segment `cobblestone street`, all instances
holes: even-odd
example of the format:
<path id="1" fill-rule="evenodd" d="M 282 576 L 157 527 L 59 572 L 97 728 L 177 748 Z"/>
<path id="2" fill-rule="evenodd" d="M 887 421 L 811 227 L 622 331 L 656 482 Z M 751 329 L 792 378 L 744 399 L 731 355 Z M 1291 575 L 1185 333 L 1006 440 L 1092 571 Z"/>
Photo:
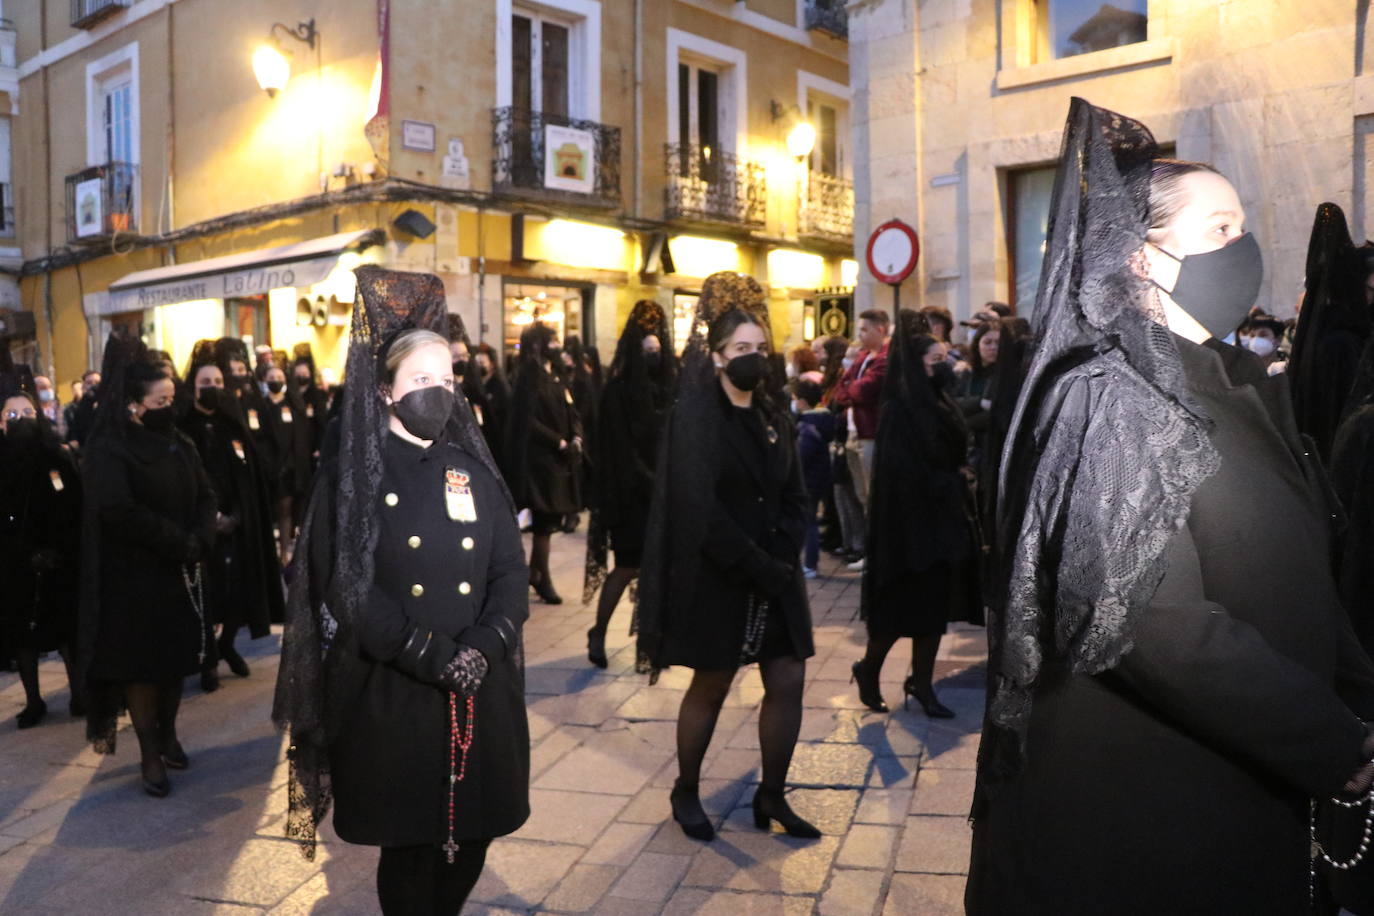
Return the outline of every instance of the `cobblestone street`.
<path id="1" fill-rule="evenodd" d="M 579 604 L 584 541 L 580 534 L 554 537 L 555 576 L 567 603 L 557 608 L 535 602 L 526 632 L 528 702 L 532 743 L 532 818 L 518 833 L 495 843 L 467 913 L 770 914 L 841 916 L 960 913 L 970 834 L 967 822 L 983 700 L 984 633 L 978 628 L 951 628 L 937 665 L 939 697 L 959 715 L 946 725 L 900 708 L 900 683 L 909 662 L 909 641 L 898 643 L 884 671 L 883 687 L 892 715 L 865 711 L 849 681 L 849 666 L 862 652 L 858 576 L 823 560 L 823 577 L 810 582 L 818 654 L 809 662 L 802 735 L 790 776 L 792 805 L 825 832 L 817 842 L 755 831 L 747 811 L 759 774 L 757 717 L 762 688 L 756 669 L 740 675 L 723 712 L 704 771 L 702 799 L 722 831 L 711 845 L 689 841 L 669 818 L 668 791 L 675 775 L 674 719 L 690 671 L 672 669 L 653 688 L 634 670 L 626 601 L 612 623 L 610 669 L 602 673 L 585 662 L 585 634 L 593 613 Z M 172 776 L 174 791 L 165 801 L 149 798 L 139 789 L 137 746 L 125 720 L 117 756 L 100 758 L 83 743 L 82 725 L 67 715 L 65 682 L 55 657 L 42 666 L 50 712 L 43 725 L 19 735 L 13 721 L 24 700 L 15 674 L 0 676 L 0 912 L 36 914 L 375 913 L 375 849 L 342 844 L 326 829 L 316 863 L 305 862 L 281 833 L 287 797 L 282 741 L 268 720 L 277 660 L 277 636 L 239 646 L 254 669 L 248 680 L 228 676 L 216 695 L 188 694 L 180 729 L 193 766 Z"/>

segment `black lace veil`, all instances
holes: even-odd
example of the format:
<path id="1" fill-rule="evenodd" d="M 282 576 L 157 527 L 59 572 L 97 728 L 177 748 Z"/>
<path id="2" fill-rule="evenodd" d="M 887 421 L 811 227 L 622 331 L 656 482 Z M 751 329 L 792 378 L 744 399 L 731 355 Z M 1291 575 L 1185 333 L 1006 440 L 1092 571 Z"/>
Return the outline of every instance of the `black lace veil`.
<path id="1" fill-rule="evenodd" d="M 1323 459 L 1327 458 L 1341 417 L 1347 406 L 1362 350 L 1371 333 L 1371 314 L 1365 302 L 1365 260 L 1351 239 L 1343 210 L 1329 201 L 1318 206 L 1308 247 L 1304 302 L 1287 371 L 1293 394 L 1295 420 L 1300 431 L 1313 439 Z"/>
<path id="2" fill-rule="evenodd" d="M 342 410 L 339 417 L 338 453 L 317 477 L 294 554 L 281 661 L 273 710 L 273 723 L 289 732 L 289 809 L 285 835 L 299 841 L 306 859 L 314 859 L 316 828 L 328 812 L 332 798 L 327 750 L 340 714 L 356 694 L 365 671 L 356 648 L 355 624 L 374 579 L 374 554 L 379 534 L 377 508 L 383 474 L 383 444 L 390 416 L 382 395 L 384 347 L 402 331 L 423 327 L 445 336 L 448 328 L 443 283 L 434 275 L 396 271 L 368 265 L 356 269 L 358 295 L 352 318 Z M 466 400 L 458 397 L 445 435 L 501 479 Z"/>
<path id="3" fill-rule="evenodd" d="M 999 482 L 997 555 L 1001 564 L 989 624 L 989 698 L 980 770 L 983 787 L 1020 769 L 1035 686 L 1046 669 L 1092 674 L 1111 669 L 1131 647 L 1133 622 L 1148 604 L 1164 573 L 1166 544 L 1186 520 L 1192 493 L 1216 468 L 1219 460 L 1207 436 L 1208 419 L 1187 391 L 1180 356 L 1144 274 L 1141 250 L 1147 228 L 1151 164 L 1159 150 L 1146 126 L 1075 97 L 1071 103 L 1051 203 L 1046 251 L 1036 299 L 1034 349 L 1007 436 Z"/>
<path id="4" fill-rule="evenodd" d="M 695 590 L 686 585 L 695 581 L 701 560 L 701 548 L 708 534 L 708 515 L 702 501 L 714 498 L 716 463 L 720 442 L 720 388 L 708 343 L 709 326 L 717 318 L 733 310 L 747 311 L 760 321 L 772 351 L 772 332 L 762 286 L 750 276 L 726 271 L 713 274 L 704 281 L 679 369 L 677 390 L 660 445 L 639 584 L 637 622 L 637 669 L 656 679 L 667 621 L 692 612 L 689 602 Z M 772 407 L 756 391 L 755 402 L 763 411 Z"/>
<path id="5" fill-rule="evenodd" d="M 662 405 L 655 403 L 655 395 L 671 394 L 677 371 L 677 362 L 671 338 L 671 323 L 662 306 L 648 299 L 638 301 L 632 309 L 618 342 L 602 393 L 601 416 L 606 423 L 608 393 L 614 393 L 614 386 L 622 389 L 630 441 L 637 443 L 656 434 L 653 418 Z M 590 510 L 582 601 L 585 605 L 591 602 L 607 577 L 609 552 L 608 509 L 614 517 L 618 495 L 618 481 L 612 478 L 620 464 L 608 451 L 620 444 L 611 441 L 610 432 L 603 427 L 603 434 L 597 439 L 593 467 L 598 475 L 597 500 Z M 662 347 L 659 378 L 652 379 L 644 357 L 643 340 L 656 335 Z"/>

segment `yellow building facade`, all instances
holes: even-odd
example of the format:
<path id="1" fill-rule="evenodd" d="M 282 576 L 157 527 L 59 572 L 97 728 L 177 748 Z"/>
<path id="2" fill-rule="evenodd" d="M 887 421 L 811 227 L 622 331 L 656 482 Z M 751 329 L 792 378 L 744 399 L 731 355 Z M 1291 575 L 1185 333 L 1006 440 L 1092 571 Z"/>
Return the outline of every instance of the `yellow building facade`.
<path id="1" fill-rule="evenodd" d="M 703 277 L 720 268 L 750 272 L 768 289 L 777 341 L 796 342 L 813 335 L 817 292 L 854 285 L 848 58 L 843 4 L 818 0 L 330 0 L 213 2 L 209 0 L 35 0 L 12 9 L 18 89 L 12 136 L 19 297 L 33 328 L 10 345 L 64 382 L 98 361 L 100 346 L 111 327 L 127 327 L 183 365 L 195 339 L 232 334 L 282 351 L 309 342 L 320 365 L 341 373 L 353 290 L 350 270 L 362 261 L 437 273 L 472 337 L 510 349 L 524 324 L 540 318 L 608 352 L 632 303 L 646 297 L 688 316 Z"/>

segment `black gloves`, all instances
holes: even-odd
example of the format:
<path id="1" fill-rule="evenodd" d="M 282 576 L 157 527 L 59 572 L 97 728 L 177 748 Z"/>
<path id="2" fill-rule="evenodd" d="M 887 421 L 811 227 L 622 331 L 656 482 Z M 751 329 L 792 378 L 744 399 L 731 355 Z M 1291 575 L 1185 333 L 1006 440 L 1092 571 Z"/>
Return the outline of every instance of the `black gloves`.
<path id="1" fill-rule="evenodd" d="M 474 695 L 480 687 L 489 667 L 486 657 L 478 650 L 469 646 L 464 646 L 458 650 L 440 675 L 440 685 L 448 690 L 465 695 Z"/>

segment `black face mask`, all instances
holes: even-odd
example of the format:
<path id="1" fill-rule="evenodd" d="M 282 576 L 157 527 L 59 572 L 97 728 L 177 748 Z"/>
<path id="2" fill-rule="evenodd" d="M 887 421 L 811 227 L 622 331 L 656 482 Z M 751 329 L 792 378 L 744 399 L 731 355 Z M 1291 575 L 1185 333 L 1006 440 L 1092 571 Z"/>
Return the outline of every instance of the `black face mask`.
<path id="1" fill-rule="evenodd" d="M 724 369 L 726 375 L 734 386 L 741 391 L 751 391 L 757 388 L 769 372 L 767 358 L 762 352 L 755 352 L 733 358 L 726 365 Z"/>
<path id="2" fill-rule="evenodd" d="M 953 368 L 949 363 L 943 361 L 933 366 L 931 378 L 933 383 L 937 390 L 943 390 L 953 384 L 955 380 L 955 374 Z"/>
<path id="3" fill-rule="evenodd" d="M 545 358 L 551 362 L 556 370 L 562 370 L 564 367 L 561 348 L 552 346 L 545 350 Z"/>
<path id="4" fill-rule="evenodd" d="M 298 387 L 303 389 L 308 388 L 311 384 L 311 377 L 305 377 L 297 376 L 295 378 L 295 382 Z"/>
<path id="5" fill-rule="evenodd" d="M 284 381 L 274 381 L 276 380 L 266 382 L 266 387 L 270 393 L 275 394 L 282 392 L 285 386 Z"/>
<path id="6" fill-rule="evenodd" d="M 5 434 L 7 439 L 16 444 L 27 444 L 37 440 L 39 433 L 38 421 L 34 418 L 21 417 L 8 421 Z"/>
<path id="7" fill-rule="evenodd" d="M 175 421 L 174 407 L 170 406 L 145 410 L 141 418 L 143 425 L 150 430 L 161 432 L 171 429 Z"/>
<path id="8" fill-rule="evenodd" d="M 441 386 L 431 386 L 412 391 L 394 403 L 393 410 L 407 432 L 423 440 L 432 441 L 440 438 L 454 409 L 454 393 Z"/>
<path id="9" fill-rule="evenodd" d="M 644 361 L 647 371 L 652 375 L 657 375 L 661 369 L 663 364 L 661 351 L 644 352 Z"/>
<path id="10" fill-rule="evenodd" d="M 1262 254 L 1253 234 L 1247 232 L 1221 249 L 1179 258 L 1160 247 L 1164 254 L 1180 263 L 1178 278 L 1172 291 L 1166 291 L 1170 297 L 1214 337 L 1220 339 L 1232 334 L 1241 324 L 1257 297 L 1263 277 Z"/>
<path id="11" fill-rule="evenodd" d="M 221 402 L 221 389 L 211 386 L 206 386 L 196 389 L 196 400 L 198 405 L 203 409 L 213 411 L 219 409 Z"/>
<path id="12" fill-rule="evenodd" d="M 459 359 L 452 362 L 452 370 L 455 377 L 466 377 L 469 370 L 470 361 L 467 359 Z"/>

